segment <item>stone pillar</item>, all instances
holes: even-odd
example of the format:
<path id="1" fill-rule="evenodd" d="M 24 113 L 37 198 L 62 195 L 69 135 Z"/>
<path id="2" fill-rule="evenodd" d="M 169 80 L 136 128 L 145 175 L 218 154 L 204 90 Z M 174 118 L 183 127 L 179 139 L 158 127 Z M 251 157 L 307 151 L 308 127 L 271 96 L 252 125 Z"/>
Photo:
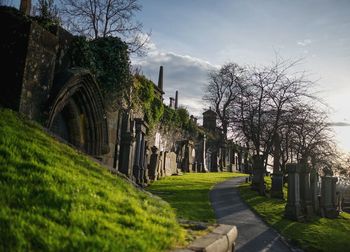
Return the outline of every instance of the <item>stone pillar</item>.
<path id="1" fill-rule="evenodd" d="M 157 171 L 159 161 L 159 157 L 158 148 L 155 146 L 154 145 L 151 149 L 152 153 L 150 156 L 149 173 L 149 178 L 152 182 L 153 181 L 157 180 L 158 174 L 158 169 Z"/>
<path id="2" fill-rule="evenodd" d="M 196 152 L 198 168 L 198 172 L 207 172 L 208 170 L 207 171 L 206 153 L 206 137 L 204 134 L 203 138 L 200 143 L 198 147 L 198 151 Z"/>
<path id="3" fill-rule="evenodd" d="M 150 161 L 150 149 L 147 142 L 145 142 L 145 157 L 143 166 L 144 168 L 144 183 L 148 185 L 150 181 L 149 175 Z"/>
<path id="4" fill-rule="evenodd" d="M 300 174 L 300 197 L 302 210 L 306 216 L 308 218 L 309 218 L 313 215 L 312 198 L 311 192 L 310 177 L 310 173 L 311 169 L 310 168 L 306 163 L 302 163 L 301 165 Z"/>
<path id="5" fill-rule="evenodd" d="M 141 119 L 137 118 L 135 121 L 136 141 L 135 152 L 133 170 L 133 174 L 135 178 L 137 183 L 141 185 L 144 183 L 144 175 L 145 169 L 144 165 L 145 155 L 145 135 L 147 130 L 147 126 L 145 122 Z"/>
<path id="6" fill-rule="evenodd" d="M 122 122 L 120 152 L 119 163 L 118 170 L 130 178 L 132 178 L 133 154 L 133 147 L 135 139 L 133 131 L 130 129 L 132 128 L 130 114 L 128 113 L 124 113 L 122 117 Z"/>
<path id="7" fill-rule="evenodd" d="M 164 177 L 164 152 L 162 151 L 160 151 L 159 156 L 158 162 L 158 166 L 157 171 L 158 169 L 158 174 L 157 179 L 162 179 L 160 178 Z"/>
<path id="8" fill-rule="evenodd" d="M 254 157 L 253 155 L 253 172 L 251 188 L 253 190 L 255 190 L 259 192 L 259 194 L 263 195 L 265 194 L 264 175 L 264 168 L 262 156 L 255 155 Z"/>
<path id="9" fill-rule="evenodd" d="M 283 174 L 281 173 L 280 164 L 280 138 L 278 134 L 276 134 L 274 140 L 274 156 L 273 169 L 272 182 L 271 193 L 271 197 L 283 199 Z"/>
<path id="10" fill-rule="evenodd" d="M 211 172 L 218 172 L 219 170 L 218 160 L 218 156 L 219 154 L 217 149 L 214 149 L 211 154 L 211 161 L 210 159 L 211 167 Z"/>
<path id="11" fill-rule="evenodd" d="M 321 216 L 323 217 L 332 218 L 336 218 L 339 214 L 339 210 L 338 212 L 337 207 L 336 184 L 338 179 L 336 177 L 328 176 L 323 176 L 325 177 L 321 177 Z"/>
<path id="12" fill-rule="evenodd" d="M 311 200 L 314 213 L 318 213 L 319 215 L 319 186 L 318 188 L 319 177 L 317 172 L 315 169 L 311 169 L 310 174 L 310 186 Z"/>
<path id="13" fill-rule="evenodd" d="M 303 218 L 300 202 L 300 194 L 299 179 L 300 167 L 298 164 L 294 163 L 289 163 L 291 164 L 287 164 L 286 169 L 288 173 L 288 190 L 287 203 L 285 207 L 285 216 L 286 218 L 299 221 Z"/>
<path id="14" fill-rule="evenodd" d="M 193 142 L 189 140 L 188 140 L 184 142 L 183 149 L 183 157 L 181 165 L 181 168 L 183 172 L 191 172 L 193 171 L 194 157 L 192 157 L 193 146 Z"/>

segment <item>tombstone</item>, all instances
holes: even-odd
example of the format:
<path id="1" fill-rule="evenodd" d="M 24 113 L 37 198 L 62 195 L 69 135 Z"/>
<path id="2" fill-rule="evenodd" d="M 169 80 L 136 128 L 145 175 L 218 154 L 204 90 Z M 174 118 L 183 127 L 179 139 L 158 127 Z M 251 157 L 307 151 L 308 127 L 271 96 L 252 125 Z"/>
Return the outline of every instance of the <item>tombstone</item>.
<path id="1" fill-rule="evenodd" d="M 120 152 L 118 170 L 122 173 L 126 175 L 127 177 L 132 178 L 133 156 L 133 148 L 135 139 L 133 129 L 133 121 L 130 114 L 131 113 L 125 112 L 122 117 L 121 137 L 120 146 Z"/>
<path id="2" fill-rule="evenodd" d="M 147 186 L 148 185 L 150 181 L 149 177 L 150 161 L 150 149 L 147 142 L 145 142 L 145 154 L 144 165 L 143 165 L 145 169 L 144 170 L 144 182 Z"/>
<path id="3" fill-rule="evenodd" d="M 277 198 L 282 199 L 284 198 L 283 187 L 283 175 L 281 172 L 277 172 L 272 174 L 272 181 L 270 195 L 273 198 Z"/>
<path id="4" fill-rule="evenodd" d="M 197 172 L 205 172 L 209 171 L 207 169 L 206 152 L 206 135 L 204 135 L 202 139 L 198 145 L 197 150 L 199 150 L 195 153 L 197 153 L 196 157 L 197 161 Z"/>
<path id="5" fill-rule="evenodd" d="M 158 174 L 158 169 L 157 171 L 158 166 L 159 158 L 158 148 L 155 146 L 154 145 L 151 149 L 152 154 L 150 155 L 149 172 L 149 178 L 152 182 L 153 181 L 157 180 Z"/>
<path id="6" fill-rule="evenodd" d="M 189 140 L 187 140 L 183 142 L 182 152 L 183 154 L 183 158 L 181 164 L 181 168 L 183 172 L 192 172 L 193 170 L 193 165 L 195 158 L 193 155 L 194 148 L 193 141 Z"/>
<path id="7" fill-rule="evenodd" d="M 171 175 L 178 174 L 176 159 L 176 153 L 174 152 L 169 152 L 170 164 Z"/>
<path id="8" fill-rule="evenodd" d="M 316 170 L 317 169 L 312 168 L 310 172 L 310 185 L 311 201 L 314 214 L 315 213 L 319 213 L 319 185 L 318 187 L 319 178 L 318 174 Z"/>
<path id="9" fill-rule="evenodd" d="M 295 163 L 291 163 L 286 165 L 286 169 L 288 173 L 288 190 L 287 203 L 285 207 L 285 217 L 292 220 L 300 221 L 303 217 L 301 209 L 300 200 L 299 174 L 300 172 L 300 165 Z"/>
<path id="10" fill-rule="evenodd" d="M 158 173 L 157 179 L 160 179 L 164 177 L 165 176 L 164 167 L 164 151 L 161 151 L 159 154 L 158 169 L 157 167 Z"/>
<path id="11" fill-rule="evenodd" d="M 254 155 L 253 158 L 253 169 L 251 189 L 259 192 L 259 194 L 263 195 L 265 194 L 264 175 L 264 168 L 262 156 Z"/>
<path id="12" fill-rule="evenodd" d="M 321 178 L 321 203 L 320 201 L 321 215 L 323 217 L 331 218 L 335 218 L 339 215 L 339 211 L 337 209 L 337 207 L 336 184 L 338 180 L 337 178 L 332 176 L 327 175 L 322 177 Z"/>
<path id="13" fill-rule="evenodd" d="M 207 170 L 208 168 L 210 172 L 212 171 L 211 168 L 211 162 L 212 158 L 211 157 L 212 153 L 210 149 L 207 149 L 205 156 L 206 154 L 206 164 Z"/>
<path id="14" fill-rule="evenodd" d="M 280 139 L 278 134 L 277 133 L 274 139 L 274 159 L 273 166 L 272 185 L 270 195 L 274 198 L 278 198 L 283 199 L 284 195 L 283 194 L 283 175 L 280 168 Z"/>
<path id="15" fill-rule="evenodd" d="M 165 152 L 164 160 L 164 164 L 165 176 L 170 176 L 172 175 L 171 164 L 170 154 L 169 152 Z"/>
<path id="16" fill-rule="evenodd" d="M 218 158 L 218 154 L 217 150 L 213 150 L 210 157 L 211 157 L 210 163 L 211 163 L 210 171 L 213 172 L 218 172 L 219 170 Z"/>
<path id="17" fill-rule="evenodd" d="M 143 185 L 144 183 L 144 175 L 145 169 L 144 165 L 145 157 L 145 137 L 147 129 L 148 128 L 146 123 L 141 119 L 136 117 L 135 122 L 135 126 L 136 138 L 134 160 L 133 171 L 133 175 L 136 181 L 139 185 Z"/>
<path id="18" fill-rule="evenodd" d="M 300 199 L 302 210 L 306 217 L 309 218 L 313 215 L 314 211 L 313 212 L 312 201 L 311 187 L 310 180 L 310 173 L 311 169 L 306 162 L 302 162 L 300 165 Z"/>

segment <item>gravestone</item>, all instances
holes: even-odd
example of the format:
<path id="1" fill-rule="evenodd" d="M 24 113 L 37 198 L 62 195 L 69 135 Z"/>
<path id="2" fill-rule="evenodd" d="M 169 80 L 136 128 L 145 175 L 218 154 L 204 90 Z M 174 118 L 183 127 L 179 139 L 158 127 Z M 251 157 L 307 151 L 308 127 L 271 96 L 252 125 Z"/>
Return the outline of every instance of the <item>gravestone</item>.
<path id="1" fill-rule="evenodd" d="M 153 181 L 157 180 L 158 176 L 158 167 L 159 157 L 158 148 L 155 146 L 154 145 L 151 149 L 152 154 L 150 155 L 149 172 L 149 178 L 152 182 Z"/>
<path id="2" fill-rule="evenodd" d="M 145 141 L 145 137 L 147 129 L 147 125 L 142 119 L 136 118 L 135 121 L 136 140 L 135 147 L 134 161 L 133 170 L 133 174 L 136 181 L 139 185 L 143 185 L 144 183 L 144 179 L 145 167 L 144 167 L 146 151 Z"/>
<path id="3" fill-rule="evenodd" d="M 326 176 L 321 177 L 321 200 L 320 204 L 321 210 L 321 216 L 323 217 L 332 218 L 336 218 L 339 214 L 339 210 L 338 212 L 337 207 L 336 184 L 338 179 L 335 177 L 326 175 Z"/>
<path id="4" fill-rule="evenodd" d="M 300 200 L 300 188 L 299 181 L 300 165 L 295 163 L 291 163 L 286 165 L 286 169 L 288 174 L 288 186 L 287 203 L 285 207 L 285 217 L 289 219 L 298 221 L 302 219 L 303 217 L 301 209 Z"/>
<path id="5" fill-rule="evenodd" d="M 165 164 L 164 162 L 165 168 L 165 176 L 170 176 L 176 174 L 177 174 L 176 154 L 173 152 L 165 152 Z"/>
<path id="6" fill-rule="evenodd" d="M 157 168 L 157 179 L 160 179 L 164 177 L 164 153 L 162 150 L 159 154 L 159 156 Z"/>
<path id="7" fill-rule="evenodd" d="M 310 180 L 310 172 L 311 170 L 307 163 L 303 162 L 300 166 L 300 197 L 302 210 L 308 219 L 309 218 L 313 215 L 312 198 Z"/>
<path id="8" fill-rule="evenodd" d="M 121 136 L 120 153 L 119 164 L 118 168 L 120 172 L 124 174 L 130 178 L 132 178 L 133 156 L 133 149 L 135 140 L 133 128 L 133 121 L 130 113 L 123 113 L 122 120 Z"/>
<path id="9" fill-rule="evenodd" d="M 280 138 L 278 134 L 276 134 L 274 140 L 274 160 L 273 167 L 272 184 L 270 193 L 271 197 L 283 199 L 283 175 L 280 168 Z"/>
<path id="10" fill-rule="evenodd" d="M 148 143 L 146 140 L 145 145 L 145 152 L 144 169 L 145 167 L 144 172 L 145 170 L 144 175 L 144 182 L 147 186 L 148 185 L 150 181 L 149 177 L 150 161 L 150 149 L 148 145 Z"/>
<path id="11" fill-rule="evenodd" d="M 276 198 L 282 199 L 284 198 L 283 189 L 283 175 L 281 172 L 277 172 L 272 174 L 272 180 L 271 189 L 270 193 L 271 197 Z"/>
<path id="12" fill-rule="evenodd" d="M 258 191 L 260 195 L 264 195 L 265 194 L 264 175 L 264 167 L 262 157 L 257 155 L 254 155 L 253 158 L 253 169 L 251 189 L 254 190 Z"/>
<path id="13" fill-rule="evenodd" d="M 317 172 L 316 169 L 312 168 L 310 172 L 310 182 L 311 200 L 313 209 L 314 213 L 320 214 L 319 213 L 319 198 L 320 194 L 319 185 L 319 177 Z"/>

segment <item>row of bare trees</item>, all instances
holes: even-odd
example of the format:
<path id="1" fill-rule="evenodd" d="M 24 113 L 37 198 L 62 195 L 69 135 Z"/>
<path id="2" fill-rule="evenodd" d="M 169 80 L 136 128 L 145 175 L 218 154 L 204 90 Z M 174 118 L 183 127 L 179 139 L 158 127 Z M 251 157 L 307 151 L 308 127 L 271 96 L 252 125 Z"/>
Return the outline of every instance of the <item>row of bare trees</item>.
<path id="1" fill-rule="evenodd" d="M 335 153 L 335 149 L 327 119 L 327 115 L 321 101 L 312 93 L 314 82 L 309 80 L 305 72 L 297 71 L 300 61 L 294 61 L 278 59 L 273 65 L 262 67 L 243 67 L 233 63 L 226 64 L 219 69 L 209 73 L 209 82 L 204 99 L 217 113 L 221 128 L 226 138 L 228 133 L 232 133 L 243 141 L 252 154 L 256 156 L 259 163 L 264 165 L 265 169 L 269 163 L 270 157 L 275 155 L 282 172 L 287 162 L 308 161 L 315 167 L 321 168 L 332 164 Z"/>

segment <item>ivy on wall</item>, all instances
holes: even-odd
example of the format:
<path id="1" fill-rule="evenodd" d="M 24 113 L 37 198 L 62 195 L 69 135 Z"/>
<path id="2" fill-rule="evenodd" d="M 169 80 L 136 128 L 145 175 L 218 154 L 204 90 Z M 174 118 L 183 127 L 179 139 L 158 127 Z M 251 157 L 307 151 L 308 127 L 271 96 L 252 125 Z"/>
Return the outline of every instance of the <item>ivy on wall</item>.
<path id="1" fill-rule="evenodd" d="M 70 48 L 70 55 L 72 67 L 83 67 L 89 69 L 98 81 L 107 106 L 107 108 L 115 110 L 120 106 L 123 98 L 125 98 L 125 94 L 130 88 L 132 84 L 132 76 L 130 72 L 130 62 L 126 44 L 117 37 L 98 38 L 93 40 L 88 40 L 84 37 L 78 37 L 75 37 Z"/>
<path id="2" fill-rule="evenodd" d="M 133 106 L 141 109 L 144 115 L 144 119 L 148 124 L 150 129 L 153 129 L 155 125 L 157 125 L 162 117 L 164 112 L 164 107 L 163 103 L 161 99 L 155 95 L 155 84 L 144 76 L 139 74 L 135 75 L 134 87 Z"/>

